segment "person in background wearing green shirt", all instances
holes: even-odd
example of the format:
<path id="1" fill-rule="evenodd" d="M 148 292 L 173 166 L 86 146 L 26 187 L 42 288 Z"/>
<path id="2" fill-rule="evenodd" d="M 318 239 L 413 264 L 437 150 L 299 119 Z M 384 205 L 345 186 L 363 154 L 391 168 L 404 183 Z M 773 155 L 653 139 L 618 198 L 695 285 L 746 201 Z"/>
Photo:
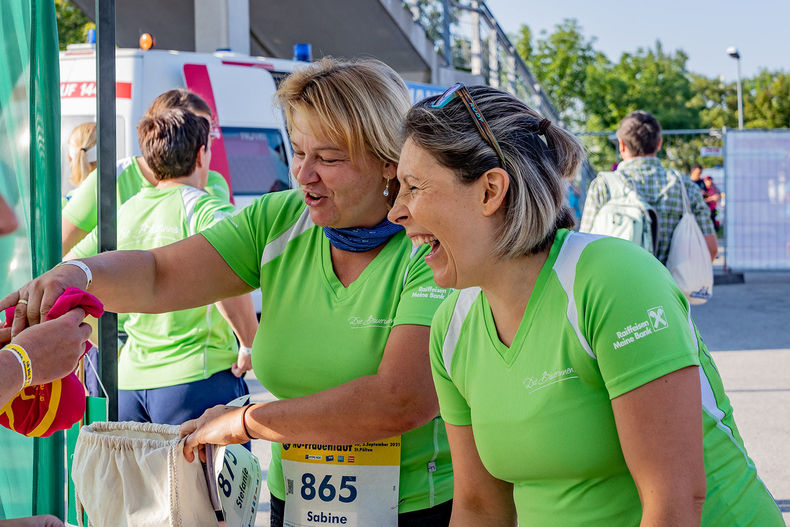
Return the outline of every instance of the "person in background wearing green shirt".
<path id="1" fill-rule="evenodd" d="M 62 212 L 62 249 L 64 255 L 97 226 L 97 173 L 95 168 L 71 194 Z M 118 160 L 116 167 L 118 207 L 142 189 L 155 186 L 157 181 L 155 175 L 142 156 L 132 156 Z M 158 96 L 147 110 L 143 118 L 151 117 L 165 110 L 179 108 L 196 114 L 212 123 L 210 133 L 212 137 L 217 137 L 219 132 L 211 117 L 211 110 L 207 103 L 200 96 L 185 89 L 172 89 Z M 205 191 L 226 201 L 230 202 L 230 194 L 227 182 L 221 174 L 210 170 Z"/>
<path id="2" fill-rule="evenodd" d="M 398 175 L 401 190 L 388 216 L 416 243 L 431 247 L 425 258 L 438 285 L 455 289 L 433 318 L 430 346 L 432 371 L 451 448 L 455 477 L 452 526 L 700 526 L 784 526 L 779 510 L 747 454 L 716 367 L 692 321 L 688 302 L 660 262 L 640 247 L 620 239 L 570 232 L 574 219 L 565 201 L 566 181 L 574 177 L 584 157 L 582 145 L 572 135 L 549 122 L 512 95 L 490 87 L 458 85 L 416 104 L 407 115 Z"/>
<path id="3" fill-rule="evenodd" d="M 205 306 L 152 315 L 150 307 L 124 317 L 123 328 L 129 337 L 119 354 L 119 420 L 176 424 L 198 417 L 208 408 L 248 393 L 247 385 L 240 377 L 251 368 L 250 348 L 257 328 L 257 320 L 250 295 L 246 294 Z M 142 119 L 137 127 L 141 151 L 157 182 L 154 187 L 145 187 L 125 202 L 118 211 L 118 248 L 122 250 L 145 250 L 170 244 L 204 230 L 233 213 L 235 209 L 226 201 L 204 192 L 211 155 L 208 120 L 184 109 L 167 109 Z M 84 245 L 96 249 L 96 232 L 95 228 L 66 258 L 71 259 L 93 255 L 77 250 Z M 237 355 L 234 330 L 242 345 Z"/>
<path id="4" fill-rule="evenodd" d="M 75 191 L 87 178 L 91 172 L 95 170 L 97 165 L 96 134 L 96 122 L 86 122 L 80 124 L 73 129 L 68 141 L 67 148 L 68 148 L 67 157 L 70 167 L 70 172 L 69 181 L 74 187 L 62 200 L 62 207 L 65 207 Z"/>
<path id="5" fill-rule="evenodd" d="M 321 520 L 340 521 L 339 508 L 362 525 L 414 527 L 449 525 L 453 482 L 448 443 L 431 378 L 428 356 L 429 323 L 447 291 L 437 287 L 423 258 L 427 248 L 414 248 L 402 229 L 385 220 L 397 189 L 396 170 L 400 150 L 399 127 L 411 104 L 405 84 L 391 68 L 377 61 L 341 62 L 325 58 L 290 75 L 281 85 L 277 97 L 284 109 L 294 150 L 293 174 L 301 189 L 268 194 L 230 218 L 175 244 L 150 250 L 108 252 L 82 260 L 94 276 L 89 290 L 113 311 L 168 311 L 202 305 L 261 287 L 263 299 L 260 325 L 253 346 L 253 366 L 257 377 L 279 400 L 237 408 L 220 405 L 182 426 L 186 458 L 193 461 L 195 446 L 203 458 L 205 443 L 222 445 L 262 438 L 273 442 L 273 458 L 268 471 L 268 486 L 272 496 L 272 526 Z M 50 307 L 49 299 L 65 286 L 86 283 L 83 270 L 62 265 L 22 287 L 21 294 L 31 305 L 14 320 L 18 328 L 37 323 Z M 293 444 L 316 445 L 309 464 L 280 460 Z M 323 445 L 347 445 L 372 441 L 378 443 L 357 455 L 328 455 Z M 19 299 L 11 294 L 0 306 Z M 364 456 L 372 461 L 359 468 Z"/>

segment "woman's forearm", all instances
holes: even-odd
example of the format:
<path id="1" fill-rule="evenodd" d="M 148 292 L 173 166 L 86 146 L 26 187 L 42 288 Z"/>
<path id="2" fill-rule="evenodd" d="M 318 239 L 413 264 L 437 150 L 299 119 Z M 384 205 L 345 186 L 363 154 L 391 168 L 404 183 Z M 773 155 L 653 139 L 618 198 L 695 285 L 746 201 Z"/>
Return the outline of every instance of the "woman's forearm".
<path id="1" fill-rule="evenodd" d="M 346 444 L 370 441 L 401 434 L 425 424 L 438 414 L 438 404 L 433 396 L 399 390 L 375 375 L 359 378 L 342 385 L 308 396 L 257 405 L 247 413 L 246 422 L 251 434 L 255 437 L 278 442 L 288 442 L 334 444 Z M 426 386 L 423 393 L 427 394 L 430 387 Z"/>
<path id="2" fill-rule="evenodd" d="M 147 251 L 137 250 L 133 251 L 114 251 L 102 253 L 92 257 L 81 259 L 90 269 L 92 276 L 92 281 L 88 291 L 101 300 L 107 310 L 117 312 L 152 312 L 159 307 L 165 308 L 157 301 L 156 288 L 156 265 L 153 255 Z"/>
<path id="3" fill-rule="evenodd" d="M 697 495 L 690 493 L 675 492 L 662 496 L 653 495 L 647 496 L 642 496 L 642 506 L 643 512 L 640 527 L 660 527 L 669 525 L 681 527 L 700 527 L 702 510 L 705 499 L 704 493 Z"/>
<path id="4" fill-rule="evenodd" d="M 228 297 L 241 295 L 250 291 L 251 287 L 238 277 L 202 235 L 196 235 L 176 243 L 147 251 L 117 251 L 100 254 L 83 260 L 90 268 L 93 274 L 93 282 L 89 290 L 105 303 L 106 309 L 117 312 L 163 313 L 210 304 Z"/>
<path id="5" fill-rule="evenodd" d="M 0 351 L 0 409 L 4 406 L 22 389 L 23 383 L 23 374 L 22 367 L 19 362 L 11 352 L 7 351 Z"/>

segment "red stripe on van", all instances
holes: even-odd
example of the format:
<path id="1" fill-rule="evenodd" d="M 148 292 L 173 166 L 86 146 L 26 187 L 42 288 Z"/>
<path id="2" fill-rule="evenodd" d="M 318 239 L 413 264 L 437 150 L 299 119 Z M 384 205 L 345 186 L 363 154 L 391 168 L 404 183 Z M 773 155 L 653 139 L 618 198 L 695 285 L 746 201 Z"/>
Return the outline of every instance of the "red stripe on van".
<path id="1" fill-rule="evenodd" d="M 94 98 L 96 95 L 96 81 L 79 81 L 77 82 L 60 82 L 60 98 Z M 116 98 L 127 99 L 131 99 L 132 89 L 132 83 L 128 82 L 116 82 Z"/>
<path id="2" fill-rule="evenodd" d="M 233 61 L 229 61 L 223 60 L 222 64 L 226 65 L 248 67 L 259 68 L 264 69 L 268 71 L 274 71 L 274 66 L 270 64 L 262 63 L 253 63 Z"/>
<path id="3" fill-rule="evenodd" d="M 191 91 L 203 97 L 211 109 L 215 126 L 219 127 L 220 123 L 210 78 L 206 65 L 202 64 L 184 64 L 183 69 L 186 86 Z M 230 192 L 230 197 L 231 203 L 234 203 L 232 185 L 230 175 L 228 160 L 223 138 L 220 132 L 220 137 L 212 140 L 210 169 L 220 173 L 226 179 Z"/>

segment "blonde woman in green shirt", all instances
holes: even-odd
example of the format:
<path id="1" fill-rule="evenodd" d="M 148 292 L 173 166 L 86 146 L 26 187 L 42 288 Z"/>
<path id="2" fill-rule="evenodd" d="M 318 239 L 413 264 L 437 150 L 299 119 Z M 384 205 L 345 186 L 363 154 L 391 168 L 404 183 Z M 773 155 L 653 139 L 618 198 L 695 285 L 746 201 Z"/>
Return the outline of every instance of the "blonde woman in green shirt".
<path id="1" fill-rule="evenodd" d="M 397 187 L 395 177 L 400 148 L 399 126 L 410 105 L 406 86 L 392 69 L 377 61 L 342 62 L 325 59 L 292 73 L 281 85 L 277 96 L 285 111 L 294 152 L 293 174 L 301 189 L 265 195 L 249 207 L 197 235 L 177 243 L 148 251 L 118 251 L 83 259 L 94 277 L 89 290 L 114 311 L 169 311 L 201 305 L 261 287 L 263 301 L 260 326 L 253 345 L 252 360 L 256 376 L 279 400 L 240 408 L 218 406 L 182 426 L 188 460 L 207 443 L 228 444 L 263 438 L 273 442 L 273 459 L 268 471 L 268 486 L 272 495 L 272 525 L 327 521 L 382 526 L 447 526 L 449 519 L 453 481 L 447 441 L 430 375 L 428 344 L 430 321 L 447 292 L 435 285 L 423 257 L 427 249 L 414 249 L 402 230 L 385 220 Z M 20 292 L 31 308 L 16 321 L 18 327 L 38 322 L 52 295 L 64 285 L 85 285 L 84 273 L 61 266 L 23 287 Z M 361 442 L 376 442 L 365 447 L 349 446 Z M 301 452 L 301 462 L 292 458 L 295 451 Z M 10 297 L 0 304 L 18 300 Z"/>

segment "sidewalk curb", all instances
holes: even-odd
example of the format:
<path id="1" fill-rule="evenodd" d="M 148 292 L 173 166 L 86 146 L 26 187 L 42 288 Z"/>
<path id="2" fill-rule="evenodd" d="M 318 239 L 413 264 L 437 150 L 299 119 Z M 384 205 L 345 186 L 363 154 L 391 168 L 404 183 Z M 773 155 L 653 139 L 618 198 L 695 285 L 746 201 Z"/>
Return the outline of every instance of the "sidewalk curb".
<path id="1" fill-rule="evenodd" d="M 745 284 L 744 273 L 728 271 L 726 272 L 718 272 L 714 273 L 714 285 Z"/>

